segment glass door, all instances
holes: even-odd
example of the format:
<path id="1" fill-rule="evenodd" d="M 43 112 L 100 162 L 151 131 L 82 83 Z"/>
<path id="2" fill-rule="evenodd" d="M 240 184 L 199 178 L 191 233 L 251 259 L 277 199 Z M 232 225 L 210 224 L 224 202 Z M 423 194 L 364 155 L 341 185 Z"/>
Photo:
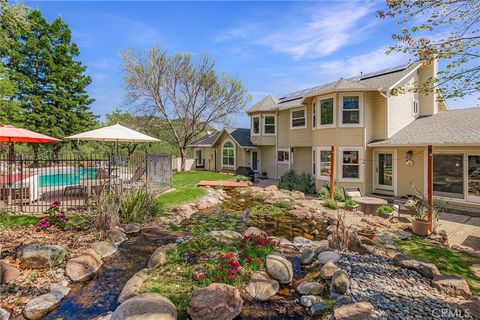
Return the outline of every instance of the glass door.
<path id="1" fill-rule="evenodd" d="M 394 180 L 393 182 L 394 177 L 393 158 L 393 153 L 377 153 L 377 166 L 376 170 L 377 174 L 377 187 L 381 189 L 393 190 Z"/>
<path id="2" fill-rule="evenodd" d="M 256 151 L 252 151 L 252 170 L 256 172 L 258 171 L 258 152 Z"/>
<path id="3" fill-rule="evenodd" d="M 480 155 L 468 155 L 468 177 L 467 184 L 468 188 L 467 201 L 478 202 L 480 203 Z"/>

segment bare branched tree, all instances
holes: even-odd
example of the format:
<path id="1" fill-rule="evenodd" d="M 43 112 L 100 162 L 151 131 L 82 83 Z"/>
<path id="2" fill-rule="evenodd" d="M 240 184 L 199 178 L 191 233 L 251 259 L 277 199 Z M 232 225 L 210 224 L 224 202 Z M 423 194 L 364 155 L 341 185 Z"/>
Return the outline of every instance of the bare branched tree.
<path id="1" fill-rule="evenodd" d="M 437 77 L 426 82 L 418 91 L 435 91 L 441 88 L 444 98 L 460 97 L 480 91 L 480 0 L 386 0 L 387 10 L 378 11 L 377 15 L 381 18 L 392 18 L 402 27 L 399 33 L 392 35 L 393 39 L 399 41 L 394 45 L 390 47 L 388 53 L 394 51 L 412 54 L 419 59 L 431 59 L 435 58 L 446 62 L 443 70 L 439 71 Z"/>
<path id="2" fill-rule="evenodd" d="M 234 116 L 243 110 L 250 98 L 245 88 L 239 79 L 230 75 L 217 73 L 214 61 L 206 54 L 194 59 L 190 54 L 177 54 L 170 56 L 158 46 L 146 51 L 126 51 L 122 54 L 124 62 L 127 97 L 130 102 L 136 104 L 140 113 L 144 115 L 159 117 L 162 121 L 165 132 L 173 144 L 178 148 L 181 158 L 181 171 L 185 170 L 185 159 L 188 145 L 202 134 L 207 127 L 214 126 L 228 125 Z"/>

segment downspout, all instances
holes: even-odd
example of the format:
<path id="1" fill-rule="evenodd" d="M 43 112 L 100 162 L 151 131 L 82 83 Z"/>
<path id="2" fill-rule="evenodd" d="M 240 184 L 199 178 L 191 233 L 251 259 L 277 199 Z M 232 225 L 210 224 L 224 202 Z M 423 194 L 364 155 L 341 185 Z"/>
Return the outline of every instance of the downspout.
<path id="1" fill-rule="evenodd" d="M 275 162 L 275 176 L 277 180 L 278 178 L 278 133 L 278 110 L 276 110 L 275 113 L 275 132 L 276 134 L 275 139 L 276 139 L 274 160 Z M 289 154 L 289 158 L 290 160 L 290 156 Z"/>

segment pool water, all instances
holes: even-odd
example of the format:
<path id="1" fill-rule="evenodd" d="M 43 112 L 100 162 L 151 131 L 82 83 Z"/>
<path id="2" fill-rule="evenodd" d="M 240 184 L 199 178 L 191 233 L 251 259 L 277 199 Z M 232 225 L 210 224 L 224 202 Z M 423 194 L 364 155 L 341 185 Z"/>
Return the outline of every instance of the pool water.
<path id="1" fill-rule="evenodd" d="M 60 173 L 41 175 L 39 178 L 39 187 L 65 186 L 74 185 L 88 179 L 94 179 L 99 169 L 93 168 L 74 168 L 71 172 L 67 173 Z"/>

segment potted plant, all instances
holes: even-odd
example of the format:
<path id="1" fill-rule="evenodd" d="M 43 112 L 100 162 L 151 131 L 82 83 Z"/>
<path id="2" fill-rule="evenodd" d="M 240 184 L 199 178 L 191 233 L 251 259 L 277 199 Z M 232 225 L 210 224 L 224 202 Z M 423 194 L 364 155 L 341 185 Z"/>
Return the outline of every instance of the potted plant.
<path id="1" fill-rule="evenodd" d="M 376 232 L 375 229 L 372 228 L 367 226 L 367 227 L 362 228 L 359 232 L 358 230 L 358 235 L 365 237 L 371 240 L 375 240 L 376 236 Z"/>
<path id="2" fill-rule="evenodd" d="M 357 202 L 353 199 L 349 198 L 350 199 L 346 199 L 344 203 L 345 204 L 345 208 L 347 211 L 356 212 L 356 210 L 359 206 Z"/>
<path id="3" fill-rule="evenodd" d="M 388 205 L 381 205 L 377 210 L 378 215 L 384 218 L 390 219 L 393 215 L 394 211 L 394 209 L 392 206 Z"/>
<path id="4" fill-rule="evenodd" d="M 431 234 L 430 230 L 435 228 L 438 223 L 438 217 L 441 212 L 440 206 L 433 205 L 432 210 L 432 221 L 428 221 L 429 207 L 428 202 L 425 198 L 422 193 L 418 192 L 414 185 L 412 187 L 415 193 L 414 198 L 409 198 L 409 208 L 411 209 L 413 218 L 412 223 L 412 230 L 414 234 L 421 236 L 427 236 Z"/>

